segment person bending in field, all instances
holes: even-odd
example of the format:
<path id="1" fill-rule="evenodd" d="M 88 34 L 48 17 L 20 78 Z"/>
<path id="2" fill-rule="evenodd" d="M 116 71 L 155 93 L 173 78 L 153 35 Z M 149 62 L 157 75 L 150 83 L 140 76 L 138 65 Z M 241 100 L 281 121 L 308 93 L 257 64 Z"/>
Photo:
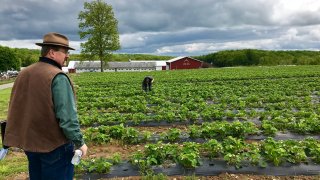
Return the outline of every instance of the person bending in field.
<path id="1" fill-rule="evenodd" d="M 153 90 L 152 89 L 152 84 L 154 80 L 152 76 L 146 76 L 143 81 L 142 84 L 142 89 L 146 92 Z"/>
<path id="2" fill-rule="evenodd" d="M 21 71 L 15 80 L 11 95 L 6 128 L 3 145 L 10 147 L 17 147 L 23 149 L 28 159 L 29 176 L 31 180 L 72 180 L 74 175 L 74 166 L 71 162 L 74 152 L 74 148 L 81 150 L 84 157 L 87 153 L 87 148 L 82 135 L 77 115 L 74 90 L 72 83 L 68 76 L 62 71 L 62 67 L 69 57 L 69 50 L 75 50 L 69 46 L 69 41 L 67 37 L 61 34 L 55 33 L 49 33 L 43 36 L 43 43 L 35 43 L 41 47 L 41 56 L 37 62 L 27 67 Z"/>

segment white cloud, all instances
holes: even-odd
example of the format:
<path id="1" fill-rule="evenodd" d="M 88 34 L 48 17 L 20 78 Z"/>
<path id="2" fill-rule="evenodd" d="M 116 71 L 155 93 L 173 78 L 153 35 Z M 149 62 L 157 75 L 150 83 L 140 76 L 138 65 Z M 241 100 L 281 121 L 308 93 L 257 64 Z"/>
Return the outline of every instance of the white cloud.
<path id="1" fill-rule="evenodd" d="M 40 47 L 36 45 L 35 46 L 35 42 L 41 42 L 41 40 L 36 40 L 38 41 L 32 40 L 11 40 L 7 41 L 0 41 L 0 45 L 5 46 L 7 46 L 13 48 L 21 48 L 36 49 L 40 49 Z"/>
<path id="2" fill-rule="evenodd" d="M 320 22 L 320 2 L 317 0 L 305 0 L 301 1 L 297 0 L 293 1 L 287 0 L 280 0 L 274 5 L 274 9 L 273 14 L 271 14 L 274 23 L 280 25 L 302 25 L 319 24 Z"/>
<path id="3" fill-rule="evenodd" d="M 147 35 L 144 33 L 137 33 L 135 34 L 126 34 L 120 35 L 120 44 L 121 44 L 123 48 L 131 48 L 143 46 L 146 44 L 145 40 L 148 39 Z"/>
<path id="4" fill-rule="evenodd" d="M 310 36 L 310 40 L 315 41 L 320 41 L 320 29 L 318 28 L 316 29 L 314 29 L 310 30 L 309 34 Z"/>
<path id="5" fill-rule="evenodd" d="M 2 46 L 6 46 L 12 48 L 19 48 L 36 49 L 40 49 L 42 48 L 34 43 L 41 42 L 42 42 L 42 39 L 38 39 L 36 40 L 14 40 L 4 41 L 0 41 L 0 45 Z M 69 43 L 70 47 L 76 48 L 75 49 L 75 51 L 70 51 L 70 53 L 80 53 L 80 41 L 70 41 Z"/>
<path id="6" fill-rule="evenodd" d="M 233 49 L 275 49 L 279 47 L 276 42 L 278 41 L 271 39 L 264 39 L 262 40 L 240 41 L 228 42 L 206 43 L 196 43 L 180 45 L 162 47 L 156 50 L 155 54 L 165 54 L 169 52 L 177 52 L 189 54 L 203 54 L 209 52 L 213 52 L 222 50 Z"/>

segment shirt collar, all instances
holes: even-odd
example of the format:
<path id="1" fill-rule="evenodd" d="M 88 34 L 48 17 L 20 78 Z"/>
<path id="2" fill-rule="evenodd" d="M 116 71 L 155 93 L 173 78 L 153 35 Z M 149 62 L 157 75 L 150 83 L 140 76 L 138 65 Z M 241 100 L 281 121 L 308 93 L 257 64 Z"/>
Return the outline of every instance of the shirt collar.
<path id="1" fill-rule="evenodd" d="M 41 62 L 47 63 L 57 67 L 60 69 L 62 69 L 61 65 L 55 61 L 49 58 L 45 57 L 40 57 L 39 60 Z"/>

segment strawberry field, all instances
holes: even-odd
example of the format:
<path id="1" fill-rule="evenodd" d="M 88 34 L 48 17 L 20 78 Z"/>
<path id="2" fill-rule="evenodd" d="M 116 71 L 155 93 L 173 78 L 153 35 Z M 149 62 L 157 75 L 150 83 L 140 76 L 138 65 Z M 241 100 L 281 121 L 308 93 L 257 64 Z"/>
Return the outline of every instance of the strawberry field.
<path id="1" fill-rule="evenodd" d="M 102 147 L 114 144 L 122 146 L 139 146 L 137 150 L 127 155 L 115 153 L 111 156 L 97 156 L 84 159 L 77 168 L 77 173 L 92 177 L 105 177 L 128 176 L 157 173 L 163 173 L 169 175 L 184 175 L 188 174 L 203 175 L 214 175 L 222 172 L 285 175 L 295 174 L 308 175 L 319 174 L 320 170 L 320 111 L 320 66 L 279 66 L 275 67 L 252 67 L 146 72 L 83 73 L 72 76 L 77 93 L 79 119 L 81 123 L 86 141 L 89 145 Z M 152 91 L 147 93 L 141 90 L 142 79 L 147 75 L 151 75 L 155 78 Z"/>

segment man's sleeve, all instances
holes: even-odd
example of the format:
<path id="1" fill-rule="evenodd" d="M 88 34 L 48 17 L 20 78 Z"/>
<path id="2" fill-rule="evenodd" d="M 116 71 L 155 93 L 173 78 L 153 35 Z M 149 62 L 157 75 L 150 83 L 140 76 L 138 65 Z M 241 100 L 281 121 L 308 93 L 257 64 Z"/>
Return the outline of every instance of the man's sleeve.
<path id="1" fill-rule="evenodd" d="M 83 137 L 81 131 L 80 132 L 80 127 L 78 119 L 74 96 L 72 88 L 68 78 L 65 74 L 59 74 L 53 79 L 52 86 L 52 95 L 54 107 L 56 118 L 59 122 L 59 126 L 62 128 L 63 132 L 67 138 L 73 142 L 77 148 L 81 147 L 84 143 Z"/>

